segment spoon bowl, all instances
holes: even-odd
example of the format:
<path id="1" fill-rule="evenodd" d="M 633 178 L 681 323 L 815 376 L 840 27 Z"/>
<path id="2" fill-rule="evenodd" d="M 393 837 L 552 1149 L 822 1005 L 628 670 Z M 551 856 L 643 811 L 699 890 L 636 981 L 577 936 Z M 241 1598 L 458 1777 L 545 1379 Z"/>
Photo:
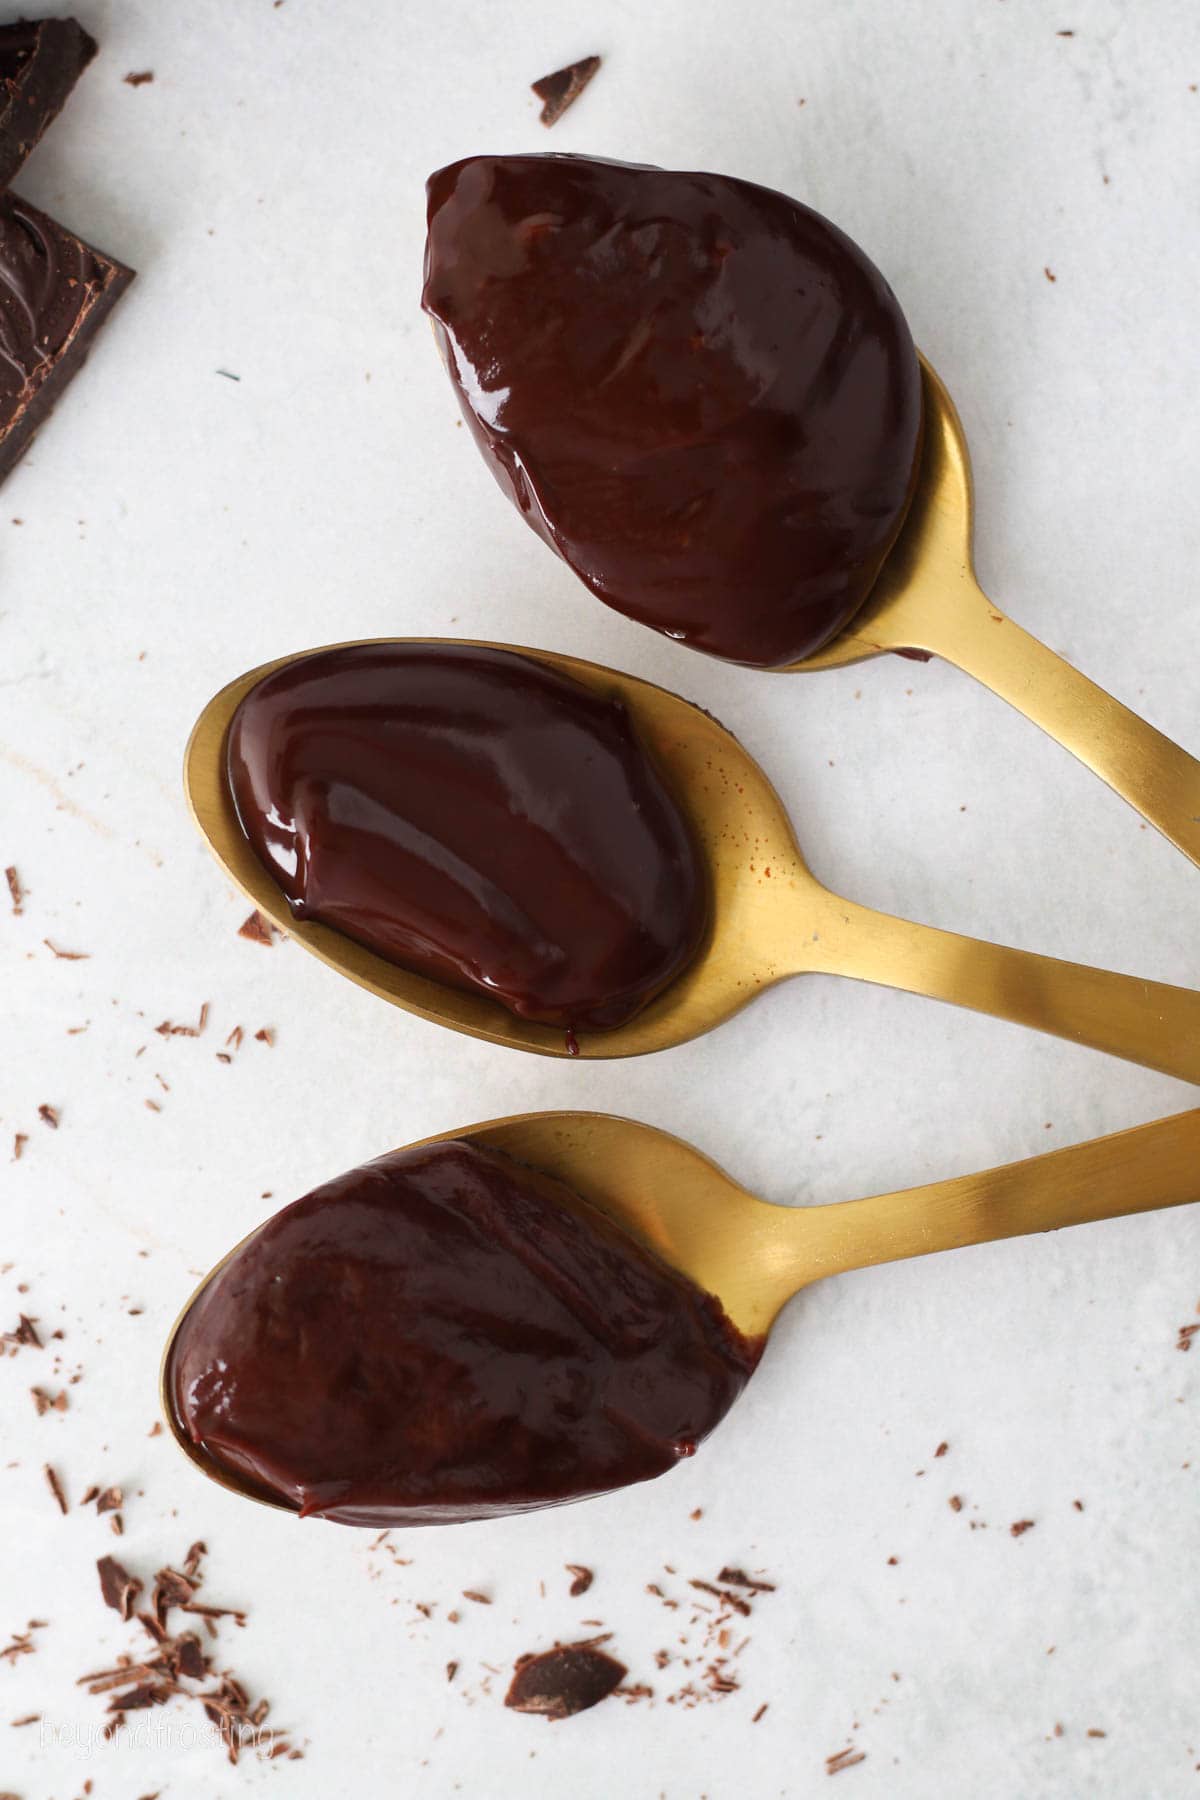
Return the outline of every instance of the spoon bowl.
<path id="1" fill-rule="evenodd" d="M 1200 1200 L 1200 1108 L 1156 1123 L 969 1176 L 851 1202 L 797 1208 L 770 1204 L 749 1193 L 699 1150 L 662 1130 L 623 1117 L 572 1111 L 519 1114 L 426 1138 L 413 1148 L 454 1140 L 467 1140 L 552 1176 L 720 1302 L 729 1320 L 748 1340 L 762 1339 L 792 1295 L 828 1275 L 951 1249 Z M 167 1338 L 160 1374 L 160 1400 L 175 1440 L 201 1472 L 231 1491 L 286 1511 L 292 1510 L 190 1440 L 171 1401 L 169 1371 L 176 1337 L 199 1295 L 256 1232 L 221 1260 L 192 1294 Z"/>
<path id="2" fill-rule="evenodd" d="M 847 666 L 887 652 L 936 655 L 975 677 L 1039 726 L 1096 773 L 1188 857 L 1200 866 L 1200 761 L 1114 699 L 1004 615 L 980 588 L 972 564 L 973 494 L 969 453 L 961 421 L 948 391 L 928 362 L 922 357 L 925 423 L 920 474 L 906 520 L 863 607 L 836 638 L 817 652 L 776 672 L 803 672 Z"/>
<path id="3" fill-rule="evenodd" d="M 1200 1083 L 1200 994 L 993 946 L 889 917 L 833 895 L 809 870 L 781 801 L 763 771 L 732 734 L 704 710 L 653 684 L 577 658 L 535 649 L 495 645 L 532 659 L 623 705 L 687 817 L 706 864 L 711 900 L 710 926 L 691 964 L 635 1017 L 611 1031 L 580 1033 L 578 1055 L 603 1059 L 644 1054 L 685 1042 L 724 1022 L 764 989 L 794 973 L 839 973 L 942 999 L 1044 1030 Z M 185 756 L 185 787 L 193 816 L 219 863 L 275 926 L 358 985 L 423 1018 L 502 1045 L 548 1055 L 572 1055 L 562 1029 L 517 1017 L 485 995 L 460 992 L 395 965 L 327 926 L 293 919 L 285 896 L 259 861 L 242 831 L 225 774 L 225 745 L 230 722 L 240 702 L 260 680 L 296 658 L 282 658 L 242 675 L 214 696 L 194 728 Z"/>

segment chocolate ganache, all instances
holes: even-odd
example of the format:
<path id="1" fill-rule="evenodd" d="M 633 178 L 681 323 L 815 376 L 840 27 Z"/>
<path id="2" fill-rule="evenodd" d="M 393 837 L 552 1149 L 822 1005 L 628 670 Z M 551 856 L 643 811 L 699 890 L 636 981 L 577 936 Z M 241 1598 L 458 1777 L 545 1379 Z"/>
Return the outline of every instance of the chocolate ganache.
<path id="1" fill-rule="evenodd" d="M 178 1327 L 166 1377 L 170 1403 L 182 1432 L 242 1486 L 306 1514 L 372 1527 L 460 1522 L 577 1500 L 662 1474 L 717 1425 L 753 1373 L 762 1345 L 740 1337 L 715 1300 L 558 1182 L 492 1151 L 459 1140 L 394 1152 L 323 1185 L 278 1214 L 241 1246 L 206 1284 Z"/>
<path id="2" fill-rule="evenodd" d="M 916 481 L 922 417 L 920 368 L 902 311 L 882 276 L 844 232 L 793 199 L 741 180 L 562 155 L 473 156 L 436 172 L 428 183 L 429 223 L 423 305 L 431 316 L 465 417 L 495 476 L 530 524 L 603 601 L 641 622 L 703 651 L 757 666 L 780 666 L 811 653 L 836 634 L 864 601 L 903 521 Z"/>
<path id="3" fill-rule="evenodd" d="M 292 661 L 258 683 L 237 708 L 227 739 L 227 776 L 242 828 L 299 919 L 322 921 L 388 959 L 437 981 L 480 992 L 521 1016 L 577 1030 L 622 1024 L 682 970 L 698 947 L 708 915 L 705 865 L 684 815 L 637 736 L 623 705 L 517 652 L 455 644 L 380 643 L 330 650 Z"/>

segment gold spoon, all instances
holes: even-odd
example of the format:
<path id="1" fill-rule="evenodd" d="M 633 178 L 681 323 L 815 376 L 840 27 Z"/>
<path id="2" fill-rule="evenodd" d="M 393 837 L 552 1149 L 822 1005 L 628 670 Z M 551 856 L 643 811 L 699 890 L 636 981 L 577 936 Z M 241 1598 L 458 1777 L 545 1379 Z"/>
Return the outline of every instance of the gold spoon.
<path id="1" fill-rule="evenodd" d="M 968 448 L 952 398 L 924 358 L 925 431 L 922 467 L 910 513 L 863 609 L 828 646 L 787 668 L 791 672 L 846 666 L 888 651 L 914 649 L 938 655 L 978 680 L 1017 709 L 1091 769 L 1196 864 L 1200 864 L 1200 762 L 1131 711 L 1002 614 L 980 589 L 972 565 L 972 484 Z"/>
<path id="2" fill-rule="evenodd" d="M 878 913 L 832 894 L 808 870 L 781 802 L 756 762 L 724 727 L 698 707 L 643 680 L 568 656 L 522 648 L 517 651 L 607 696 L 620 697 L 686 813 L 707 862 L 713 903 L 710 928 L 694 960 L 676 980 L 625 1026 L 580 1037 L 582 1057 L 614 1058 L 656 1051 L 689 1040 L 723 1022 L 765 988 L 795 973 L 836 973 L 940 999 L 1075 1041 L 1200 1084 L 1200 993 L 992 945 Z M 397 966 L 326 926 L 293 920 L 286 898 L 254 854 L 239 825 L 225 777 L 224 739 L 239 701 L 264 677 L 297 657 L 265 664 L 230 683 L 203 709 L 185 755 L 185 787 L 194 818 L 219 862 L 273 924 L 351 980 L 410 1012 L 492 1042 L 549 1055 L 568 1055 L 563 1029 L 520 1019 L 484 995 L 459 992 Z"/>
<path id="3" fill-rule="evenodd" d="M 1200 1201 L 1200 1109 L 981 1173 L 847 1203 L 792 1207 L 766 1203 L 749 1193 L 695 1147 L 656 1128 L 622 1117 L 574 1111 L 533 1113 L 502 1118 L 420 1141 L 471 1140 L 557 1178 L 720 1301 L 731 1322 L 748 1338 L 765 1335 L 790 1297 L 828 1275 L 971 1245 Z M 227 1489 L 285 1511 L 293 1511 L 223 1465 L 187 1437 L 170 1399 L 169 1370 L 175 1338 L 202 1290 L 243 1247 L 246 1238 L 215 1266 L 192 1294 L 168 1336 L 160 1371 L 160 1403 L 178 1445 L 202 1472 Z"/>

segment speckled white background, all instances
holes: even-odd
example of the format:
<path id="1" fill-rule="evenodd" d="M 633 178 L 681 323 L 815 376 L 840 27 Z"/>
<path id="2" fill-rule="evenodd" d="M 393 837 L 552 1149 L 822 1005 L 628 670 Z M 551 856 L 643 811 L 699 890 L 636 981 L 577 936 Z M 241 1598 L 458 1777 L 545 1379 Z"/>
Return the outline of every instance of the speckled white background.
<path id="1" fill-rule="evenodd" d="M 141 270 L 79 381 L 0 500 L 0 852 L 29 888 L 24 917 L 0 919 L 0 1326 L 23 1307 L 64 1332 L 70 1412 L 36 1419 L 27 1388 L 50 1372 L 34 1350 L 0 1364 L 0 1640 L 34 1614 L 50 1621 L 37 1655 L 0 1668 L 0 1785 L 29 1800 L 169 1798 L 516 1795 L 738 1800 L 826 1793 L 825 1758 L 852 1742 L 867 1758 L 837 1777 L 849 1800 L 1154 1800 L 1197 1792 L 1198 1361 L 1173 1347 L 1200 1300 L 1200 1213 L 1146 1217 L 839 1279 L 788 1310 L 749 1394 L 705 1453 L 658 1485 L 528 1520 L 411 1535 L 395 1568 L 353 1533 L 248 1509 L 203 1483 L 152 1426 L 159 1341 L 196 1275 L 276 1204 L 391 1144 L 505 1111 L 574 1104 L 634 1113 L 689 1137 L 772 1200 L 834 1201 L 1008 1160 L 1187 1106 L 1181 1084 L 933 1004 L 817 978 L 776 990 L 710 1039 L 638 1064 L 569 1066 L 497 1050 L 390 1011 L 287 944 L 266 950 L 236 936 L 246 911 L 193 834 L 180 797 L 179 760 L 191 720 L 218 685 L 256 661 L 336 637 L 455 631 L 575 650 L 678 687 L 728 721 L 773 775 L 819 875 L 859 900 L 973 934 L 1182 983 L 1200 982 L 1197 872 L 1053 744 L 951 668 L 892 661 L 806 679 L 767 678 L 685 654 L 598 606 L 504 506 L 466 438 L 418 308 L 425 173 L 472 148 L 577 150 L 735 172 L 794 192 L 843 224 L 881 264 L 963 412 L 976 466 L 981 577 L 1019 620 L 1181 741 L 1198 744 L 1200 16 L 1188 0 L 836 0 L 371 4 L 366 0 L 78 0 L 105 50 L 20 183 L 25 193 Z M 212 1548 L 209 1596 L 251 1609 L 227 1656 L 308 1745 L 304 1762 L 229 1768 L 171 1712 L 159 1747 L 80 1746 L 102 1709 L 72 1684 L 132 1638 L 96 1594 L 93 1560 L 115 1544 L 91 1513 L 56 1514 L 39 1471 L 50 1460 L 75 1498 L 91 1480 L 127 1487 L 125 1560 L 144 1575 L 201 1534 Z M 727 1560 L 767 1570 L 779 1590 L 756 1610 L 738 1694 L 690 1713 L 666 1704 L 652 1652 L 671 1638 L 646 1581 L 713 1573 Z M 606 1705 L 562 1727 L 505 1713 L 480 1668 L 575 1631 L 598 1616 L 655 1705 Z M 529 80 L 592 49 L 606 67 L 549 139 L 538 126 Z M 163 1041 L 150 1028 L 208 1001 L 205 1037 Z M 234 1025 L 276 1030 L 223 1066 L 214 1055 Z M 597 1569 L 587 1601 L 566 1598 L 565 1561 Z M 453 1627 L 444 1616 L 464 1586 L 494 1595 Z M 90 960 L 54 961 L 44 937 Z"/>

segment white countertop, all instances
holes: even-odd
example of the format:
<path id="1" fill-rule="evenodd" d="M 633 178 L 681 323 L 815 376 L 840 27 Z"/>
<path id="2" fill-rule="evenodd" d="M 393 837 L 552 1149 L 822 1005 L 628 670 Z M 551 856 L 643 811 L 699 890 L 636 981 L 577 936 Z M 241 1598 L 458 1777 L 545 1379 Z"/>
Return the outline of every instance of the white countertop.
<path id="1" fill-rule="evenodd" d="M 29 1385 L 59 1386 L 34 1349 L 0 1366 L 0 1640 L 39 1616 L 39 1652 L 0 1669 L 0 1786 L 30 1800 L 234 1797 L 518 1795 L 734 1800 L 826 1794 L 826 1757 L 861 1749 L 833 1792 L 858 1800 L 1188 1796 L 1200 1784 L 1194 1578 L 1200 1546 L 1199 1360 L 1174 1348 L 1200 1302 L 1200 1210 L 1143 1217 L 841 1278 L 788 1309 L 746 1398 L 695 1461 L 650 1487 L 519 1521 L 409 1534 L 397 1566 L 363 1534 L 259 1511 L 209 1487 L 152 1427 L 160 1341 L 197 1275 L 276 1205 L 391 1145 L 503 1112 L 575 1105 L 635 1114 L 690 1139 L 777 1202 L 836 1201 L 1007 1161 L 1187 1107 L 1185 1086 L 1049 1039 L 865 986 L 814 978 L 777 989 L 710 1038 L 639 1063 L 576 1066 L 500 1051 L 390 1010 L 285 942 L 267 950 L 236 935 L 246 912 L 189 825 L 178 775 L 189 724 L 218 685 L 261 659 L 336 638 L 458 632 L 570 650 L 650 676 L 706 705 L 740 735 L 778 784 L 817 874 L 860 901 L 978 936 L 1195 986 L 1198 873 L 1064 752 L 951 667 L 890 660 L 806 679 L 762 677 L 685 653 L 599 606 L 503 504 L 467 437 L 418 308 L 425 174 L 471 149 L 574 150 L 737 173 L 795 193 L 845 226 L 883 268 L 962 412 L 975 461 L 981 579 L 1018 620 L 1171 735 L 1197 748 L 1200 382 L 1196 334 L 1200 14 L 1185 0 L 972 0 L 665 3 L 369 5 L 368 0 L 78 0 L 104 48 L 19 187 L 141 273 L 0 504 L 0 855 L 29 890 L 23 917 L 0 914 L 0 1330 L 22 1309 L 63 1330 L 70 1410 L 35 1417 Z M 157 1746 L 90 1743 L 104 1706 L 72 1683 L 138 1640 L 98 1599 L 93 1560 L 112 1550 L 143 1576 L 202 1536 L 211 1550 L 207 1597 L 248 1607 L 246 1630 L 222 1627 L 221 1653 L 306 1748 L 304 1761 L 226 1765 L 187 1712 L 156 1713 Z M 683 1627 L 644 1588 L 677 1593 L 729 1562 L 778 1583 L 754 1609 L 737 1692 L 693 1710 L 667 1702 L 686 1674 L 653 1662 Z M 514 1655 L 579 1634 L 581 1618 L 603 1619 L 615 1652 L 657 1695 L 549 1727 L 499 1703 Z M 527 83 L 592 50 L 606 59 L 589 91 L 548 137 Z M 89 1510 L 57 1514 L 40 1469 L 54 1464 L 74 1501 L 90 1481 L 126 1488 L 122 1545 Z M 209 1004 L 204 1036 L 161 1038 L 156 1023 L 194 1019 Z M 564 1562 L 596 1569 L 587 1600 L 569 1600 Z M 214 1055 L 238 1023 L 248 1036 L 228 1066 Z"/>

